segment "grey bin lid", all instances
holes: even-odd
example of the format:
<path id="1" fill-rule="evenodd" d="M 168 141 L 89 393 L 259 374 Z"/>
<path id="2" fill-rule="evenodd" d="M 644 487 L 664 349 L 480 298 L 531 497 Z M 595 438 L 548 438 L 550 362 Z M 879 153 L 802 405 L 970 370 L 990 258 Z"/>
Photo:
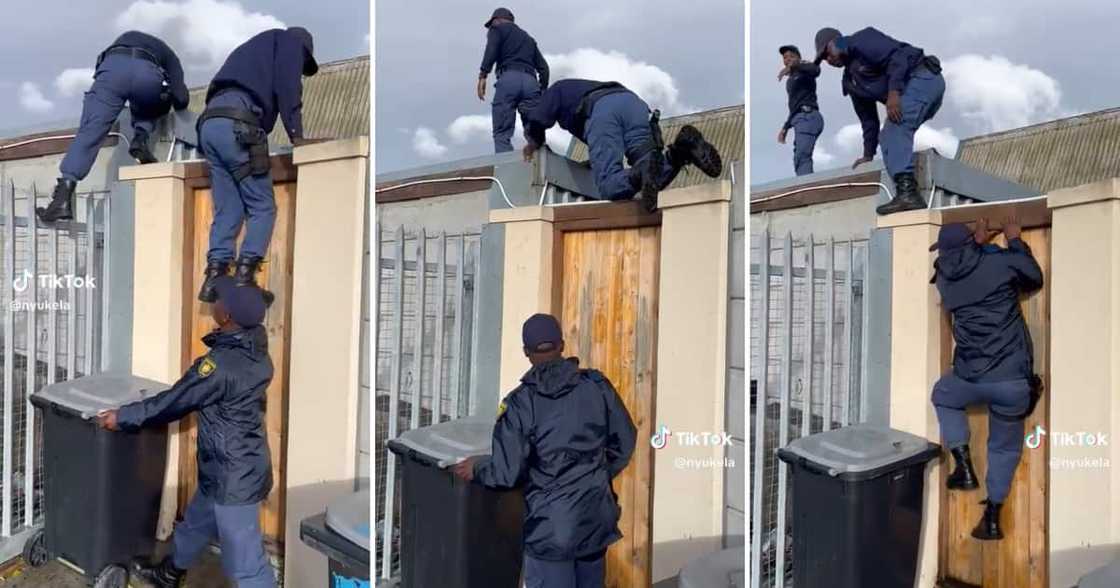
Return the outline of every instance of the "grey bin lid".
<path id="1" fill-rule="evenodd" d="M 444 468 L 458 463 L 467 457 L 477 455 L 487 455 L 491 453 L 492 434 L 495 421 L 493 417 L 482 415 L 476 415 L 412 430 L 402 434 L 394 441 L 432 459 L 439 467 Z"/>
<path id="2" fill-rule="evenodd" d="M 351 542 L 362 547 L 368 551 L 370 543 L 370 491 L 366 489 L 343 497 L 330 504 L 326 511 L 326 526 Z"/>
<path id="3" fill-rule="evenodd" d="M 1115 588 L 1120 585 L 1120 559 L 1107 565 L 1097 569 L 1081 577 L 1076 588 Z"/>
<path id="4" fill-rule="evenodd" d="M 746 587 L 745 572 L 745 547 L 738 547 L 723 550 L 705 555 L 692 561 L 680 571 L 678 583 L 679 588 L 742 588 Z"/>
<path id="5" fill-rule="evenodd" d="M 34 394 L 41 399 L 67 408 L 81 415 L 82 419 L 90 419 L 101 411 L 118 408 L 123 405 L 159 394 L 171 386 L 145 378 L 123 373 L 105 373 L 87 376 L 50 385 Z"/>
<path id="6" fill-rule="evenodd" d="M 928 440 L 915 435 L 881 426 L 863 423 L 820 433 L 797 439 L 784 448 L 786 452 L 794 454 L 827 470 L 830 476 L 865 473 L 885 468 L 890 465 L 907 460 L 930 450 L 931 444 Z"/>

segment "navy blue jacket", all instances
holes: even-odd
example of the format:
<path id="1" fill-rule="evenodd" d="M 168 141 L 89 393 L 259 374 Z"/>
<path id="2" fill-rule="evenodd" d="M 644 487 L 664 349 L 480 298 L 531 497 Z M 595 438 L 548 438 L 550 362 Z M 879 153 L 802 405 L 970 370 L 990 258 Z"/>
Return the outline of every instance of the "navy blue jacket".
<path id="1" fill-rule="evenodd" d="M 591 105 L 585 105 L 585 111 L 581 111 L 580 107 L 584 99 L 590 92 L 601 89 L 612 91 L 629 91 L 615 82 L 607 82 L 579 79 L 566 79 L 558 81 L 544 91 L 536 106 L 526 116 L 526 138 L 541 147 L 545 142 L 545 131 L 555 125 L 567 131 L 580 140 L 586 143 L 585 126 Z"/>
<path id="2" fill-rule="evenodd" d="M 941 296 L 943 307 L 952 314 L 955 348 L 953 366 L 954 374 L 969 382 L 991 382 L 1028 378 L 1033 375 L 1033 349 L 1031 337 L 1019 306 L 1019 295 L 1036 291 L 1043 287 L 1043 275 L 1027 244 L 1019 239 L 1011 239 L 1006 250 L 994 245 L 980 246 L 971 241 L 965 246 L 939 254 L 934 266 L 935 274 L 933 279 Z"/>
<path id="3" fill-rule="evenodd" d="M 889 91 L 903 92 L 913 70 L 923 64 L 925 56 L 923 50 L 894 39 L 872 27 L 868 27 L 849 36 L 842 37 L 837 40 L 837 45 L 844 54 L 845 65 L 842 78 L 842 90 L 844 95 L 850 96 L 863 131 L 865 157 L 873 157 L 877 149 L 880 121 L 876 103 L 886 103 Z"/>
<path id="4" fill-rule="evenodd" d="M 159 38 L 139 31 L 128 31 L 121 35 L 110 45 L 109 49 L 119 47 L 140 48 L 151 54 L 158 61 L 158 65 L 163 69 L 168 88 L 168 92 L 172 106 L 177 110 L 182 110 L 187 108 L 189 104 L 189 90 L 185 84 L 183 68 L 179 59 L 173 50 Z M 101 61 L 104 53 L 98 57 L 98 65 Z"/>
<path id="5" fill-rule="evenodd" d="M 487 35 L 487 42 L 480 69 L 482 74 L 489 74 L 496 64 L 500 76 L 504 69 L 517 69 L 538 77 L 540 88 L 547 88 L 549 80 L 549 68 L 534 39 L 514 23 L 504 23 L 490 26 Z"/>
<path id="6" fill-rule="evenodd" d="M 820 67 L 812 62 L 802 61 L 790 67 L 790 74 L 786 83 L 788 98 L 789 114 L 782 128 L 788 130 L 791 126 L 791 120 L 797 113 L 801 112 L 803 107 L 808 106 L 815 110 L 818 109 L 818 103 L 816 89 L 816 79 L 821 73 Z"/>
<path id="7" fill-rule="evenodd" d="M 117 423 L 123 431 L 134 431 L 147 426 L 160 425 L 179 420 L 193 412 L 198 412 L 197 456 L 199 489 L 205 496 L 222 505 L 240 505 L 261 502 L 268 496 L 273 484 L 270 454 L 264 421 L 265 415 L 266 390 L 273 376 L 273 366 L 267 350 L 267 335 L 263 326 L 227 333 L 215 331 L 202 338 L 211 351 L 197 359 L 178 382 L 170 389 L 150 398 L 119 408 Z"/>
<path id="8" fill-rule="evenodd" d="M 259 33 L 234 50 L 212 80 L 207 93 L 207 103 L 218 90 L 232 87 L 245 91 L 262 111 L 261 122 L 265 132 L 272 132 L 278 116 L 282 119 L 289 138 L 294 141 L 303 138 L 302 114 L 302 74 L 305 61 L 305 49 L 301 38 L 284 29 L 273 29 Z"/>
<path id="9" fill-rule="evenodd" d="M 476 463 L 474 473 L 476 480 L 490 488 L 510 488 L 523 485 L 526 504 L 524 540 L 526 550 L 535 558 L 545 560 L 570 560 L 600 551 L 621 538 L 617 523 L 621 512 L 610 483 L 627 465 L 634 449 L 636 430 L 627 410 L 610 382 L 599 371 L 579 369 L 577 359 L 572 358 L 534 366 L 523 376 L 521 385 L 507 396 L 501 406 L 493 434 L 492 454 Z"/>

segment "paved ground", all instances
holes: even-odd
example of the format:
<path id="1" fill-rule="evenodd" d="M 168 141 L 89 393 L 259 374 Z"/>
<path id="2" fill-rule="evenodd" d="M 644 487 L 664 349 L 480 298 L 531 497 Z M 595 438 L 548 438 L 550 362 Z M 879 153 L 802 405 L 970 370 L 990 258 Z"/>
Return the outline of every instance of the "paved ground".
<path id="1" fill-rule="evenodd" d="M 37 569 L 29 568 L 21 562 L 0 573 L 0 588 L 24 588 L 39 587 L 62 588 L 88 588 L 88 585 L 83 578 L 60 563 L 54 562 Z M 217 555 L 207 551 L 199 563 L 189 571 L 186 584 L 187 588 L 227 588 L 231 586 L 224 578 Z M 143 587 L 135 581 L 132 585 L 138 588 Z"/>

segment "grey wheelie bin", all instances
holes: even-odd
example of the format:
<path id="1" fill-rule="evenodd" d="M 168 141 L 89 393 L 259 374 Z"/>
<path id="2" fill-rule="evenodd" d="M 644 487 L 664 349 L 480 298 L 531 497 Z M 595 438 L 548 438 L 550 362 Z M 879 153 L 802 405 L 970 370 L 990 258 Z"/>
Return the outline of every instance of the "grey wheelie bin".
<path id="1" fill-rule="evenodd" d="M 135 556 L 149 554 L 153 551 L 166 464 L 167 438 L 166 427 L 155 427 L 134 433 L 112 432 L 101 429 L 93 418 L 100 412 L 157 394 L 169 387 L 158 382 L 126 374 L 103 374 L 84 377 L 47 386 L 31 397 L 32 404 L 40 410 L 43 431 L 44 527 L 27 541 L 23 556 L 29 565 L 38 567 L 57 557 L 80 572 L 97 588 L 125 588 L 128 581 L 128 562 Z"/>
<path id="2" fill-rule="evenodd" d="M 798 587 L 863 588 L 910 588 L 914 584 L 921 530 L 925 471 L 928 463 L 938 457 L 941 447 L 920 437 L 884 427 L 860 424 L 801 438 L 778 450 L 778 458 L 790 464 L 792 495 L 793 584 Z"/>
<path id="3" fill-rule="evenodd" d="M 340 498 L 326 507 L 326 512 L 301 520 L 300 537 L 302 542 L 328 557 L 328 574 L 326 586 L 330 588 L 370 588 L 369 556 L 370 536 L 370 494 L 369 489 Z"/>
<path id="4" fill-rule="evenodd" d="M 745 547 L 738 547 L 726 549 L 699 557 L 688 563 L 680 572 L 678 583 L 679 588 L 746 588 L 745 567 Z"/>
<path id="5" fill-rule="evenodd" d="M 1107 565 L 1101 567 L 1081 577 L 1079 580 L 1076 588 L 1115 588 L 1120 586 L 1120 559 Z"/>
<path id="6" fill-rule="evenodd" d="M 401 588 L 425 588 L 437 586 L 444 588 L 519 588 L 522 557 L 523 494 L 518 490 L 498 491 L 489 489 L 476 482 L 467 483 L 455 477 L 448 468 L 468 456 L 490 454 L 493 417 L 484 416 L 459 419 L 409 431 L 388 443 L 389 449 L 400 457 L 402 480 L 401 517 Z"/>

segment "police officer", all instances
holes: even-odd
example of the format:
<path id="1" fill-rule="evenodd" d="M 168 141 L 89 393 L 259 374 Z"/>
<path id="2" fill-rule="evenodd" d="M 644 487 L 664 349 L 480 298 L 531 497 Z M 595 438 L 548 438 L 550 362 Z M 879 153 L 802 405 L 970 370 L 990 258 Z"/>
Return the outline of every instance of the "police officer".
<path id="1" fill-rule="evenodd" d="M 820 74 L 820 67 L 816 63 L 803 61 L 797 47 L 793 45 L 784 45 L 778 49 L 784 64 L 778 76 L 779 81 L 788 76 L 786 87 L 788 98 L 789 114 L 778 135 L 778 142 L 785 145 L 788 131 L 792 128 L 795 132 L 794 143 L 794 166 L 796 175 L 801 176 L 813 173 L 813 153 L 816 141 L 823 131 L 824 121 L 819 111 L 816 92 L 816 79 Z"/>
<path id="2" fill-rule="evenodd" d="M 505 8 L 498 8 L 483 26 L 488 29 L 487 42 L 482 61 L 477 86 L 477 94 L 480 100 L 485 100 L 487 77 L 492 69 L 497 68 L 497 78 L 492 106 L 492 130 L 496 153 L 512 151 L 511 138 L 515 128 L 515 115 L 520 113 L 524 127 L 526 115 L 538 101 L 542 89 L 548 86 L 549 68 L 534 39 L 514 23 L 514 17 L 511 11 Z"/>
<path id="3" fill-rule="evenodd" d="M 628 464 L 634 448 L 636 429 L 619 396 L 605 376 L 594 369 L 580 369 L 576 358 L 563 358 L 564 344 L 559 322 L 550 315 L 535 314 L 523 324 L 523 349 L 533 367 L 521 378 L 521 384 L 500 403 L 490 456 L 468 458 L 453 467 L 454 474 L 467 481 L 474 480 L 490 488 L 511 488 L 523 484 L 526 506 L 524 536 L 524 576 L 526 586 L 537 588 L 597 588 L 603 586 L 606 548 L 622 537 L 617 525 L 620 512 L 611 482 Z"/>
<path id="4" fill-rule="evenodd" d="M 1025 418 L 1031 413 L 1039 397 L 1041 381 L 1034 373 L 1032 340 L 1019 306 L 1020 295 L 1036 291 L 1043 287 L 1042 272 L 1028 245 L 1020 239 L 1021 228 L 1011 219 L 1002 228 L 1008 244 L 1006 249 L 988 243 L 988 221 L 981 219 L 972 231 L 960 222 L 941 226 L 937 242 L 929 249 L 938 251 L 933 278 L 945 308 L 951 313 L 956 346 L 951 371 L 943 375 L 933 388 L 932 398 L 939 420 L 943 442 L 953 456 L 955 465 L 945 484 L 952 490 L 971 490 L 978 487 L 968 448 L 970 434 L 966 407 L 987 404 L 989 411 L 988 467 L 986 481 L 987 497 L 982 518 L 971 533 L 973 537 L 983 540 L 997 540 L 1003 537 L 999 522 L 1000 509 L 1006 498 L 1022 451 Z"/>
<path id="5" fill-rule="evenodd" d="M 235 279 L 239 285 L 255 284 L 255 276 L 267 251 L 274 226 L 276 209 L 273 191 L 267 138 L 279 116 L 293 145 L 304 145 L 302 117 L 302 76 L 312 76 L 318 71 L 311 34 L 303 27 L 263 31 L 234 50 L 213 79 L 208 89 L 205 109 L 198 119 L 200 146 L 209 164 L 214 214 L 210 230 L 205 278 L 198 297 L 203 302 L 214 301 L 216 278 L 229 273 L 230 266 L 236 258 Z M 244 222 L 245 232 L 239 255 L 235 255 L 236 239 Z"/>
<path id="6" fill-rule="evenodd" d="M 711 177 L 718 177 L 722 171 L 722 161 L 716 148 L 705 140 L 700 131 L 690 125 L 683 126 L 674 142 L 663 152 L 656 115 L 652 119 L 649 107 L 641 98 L 618 82 L 606 82 L 578 79 L 564 79 L 556 82 L 544 92 L 538 104 L 528 113 L 526 125 L 527 144 L 522 151 L 527 162 L 545 143 L 545 130 L 557 125 L 588 145 L 590 162 L 600 198 L 611 200 L 629 199 L 639 192 L 646 207 L 651 212 L 656 208 L 658 192 L 669 185 L 683 166 L 691 163 Z M 631 166 L 628 171 L 623 165 L 624 157 Z"/>
<path id="7" fill-rule="evenodd" d="M 873 160 L 877 145 L 881 146 L 885 167 L 896 185 L 896 193 L 890 202 L 876 208 L 880 215 L 927 207 L 919 192 L 914 173 L 913 141 L 915 133 L 923 123 L 933 118 L 941 106 L 945 85 L 939 60 L 933 56 L 928 56 L 920 49 L 894 39 L 873 28 L 869 27 L 845 37 L 835 28 L 822 28 L 816 35 L 817 63 L 824 59 L 833 67 L 843 67 L 842 92 L 850 96 L 863 131 L 864 155 L 855 161 L 852 167 Z M 881 134 L 877 103 L 885 103 L 888 120 L 883 124 Z"/>
<path id="8" fill-rule="evenodd" d="M 127 101 L 131 114 L 133 135 L 129 143 L 129 154 L 142 164 L 156 162 L 148 144 L 156 121 L 172 109 L 185 110 L 189 103 L 189 95 L 180 61 L 172 49 L 159 38 L 137 31 L 127 31 L 98 56 L 93 84 L 85 94 L 80 126 L 60 166 L 60 174 L 49 205 L 35 212 L 45 224 L 73 218 L 74 196 L 77 183 L 86 177 L 105 138 Z"/>
<path id="9" fill-rule="evenodd" d="M 193 563 L 215 538 L 220 541 L 224 573 L 240 588 L 274 588 L 274 576 L 264 550 L 259 522 L 259 506 L 272 489 L 271 459 L 264 422 L 266 390 L 274 374 L 267 347 L 267 332 L 261 324 L 266 311 L 261 291 L 255 287 L 237 287 L 230 276 L 217 279 L 217 295 L 212 315 L 218 328 L 203 338 L 210 351 L 196 360 L 174 387 L 157 395 L 98 415 L 99 424 L 107 429 L 130 432 L 179 420 L 191 413 L 198 412 L 198 487 L 172 537 L 173 553 L 159 562 L 134 561 L 133 575 L 158 588 L 178 588 Z"/>

